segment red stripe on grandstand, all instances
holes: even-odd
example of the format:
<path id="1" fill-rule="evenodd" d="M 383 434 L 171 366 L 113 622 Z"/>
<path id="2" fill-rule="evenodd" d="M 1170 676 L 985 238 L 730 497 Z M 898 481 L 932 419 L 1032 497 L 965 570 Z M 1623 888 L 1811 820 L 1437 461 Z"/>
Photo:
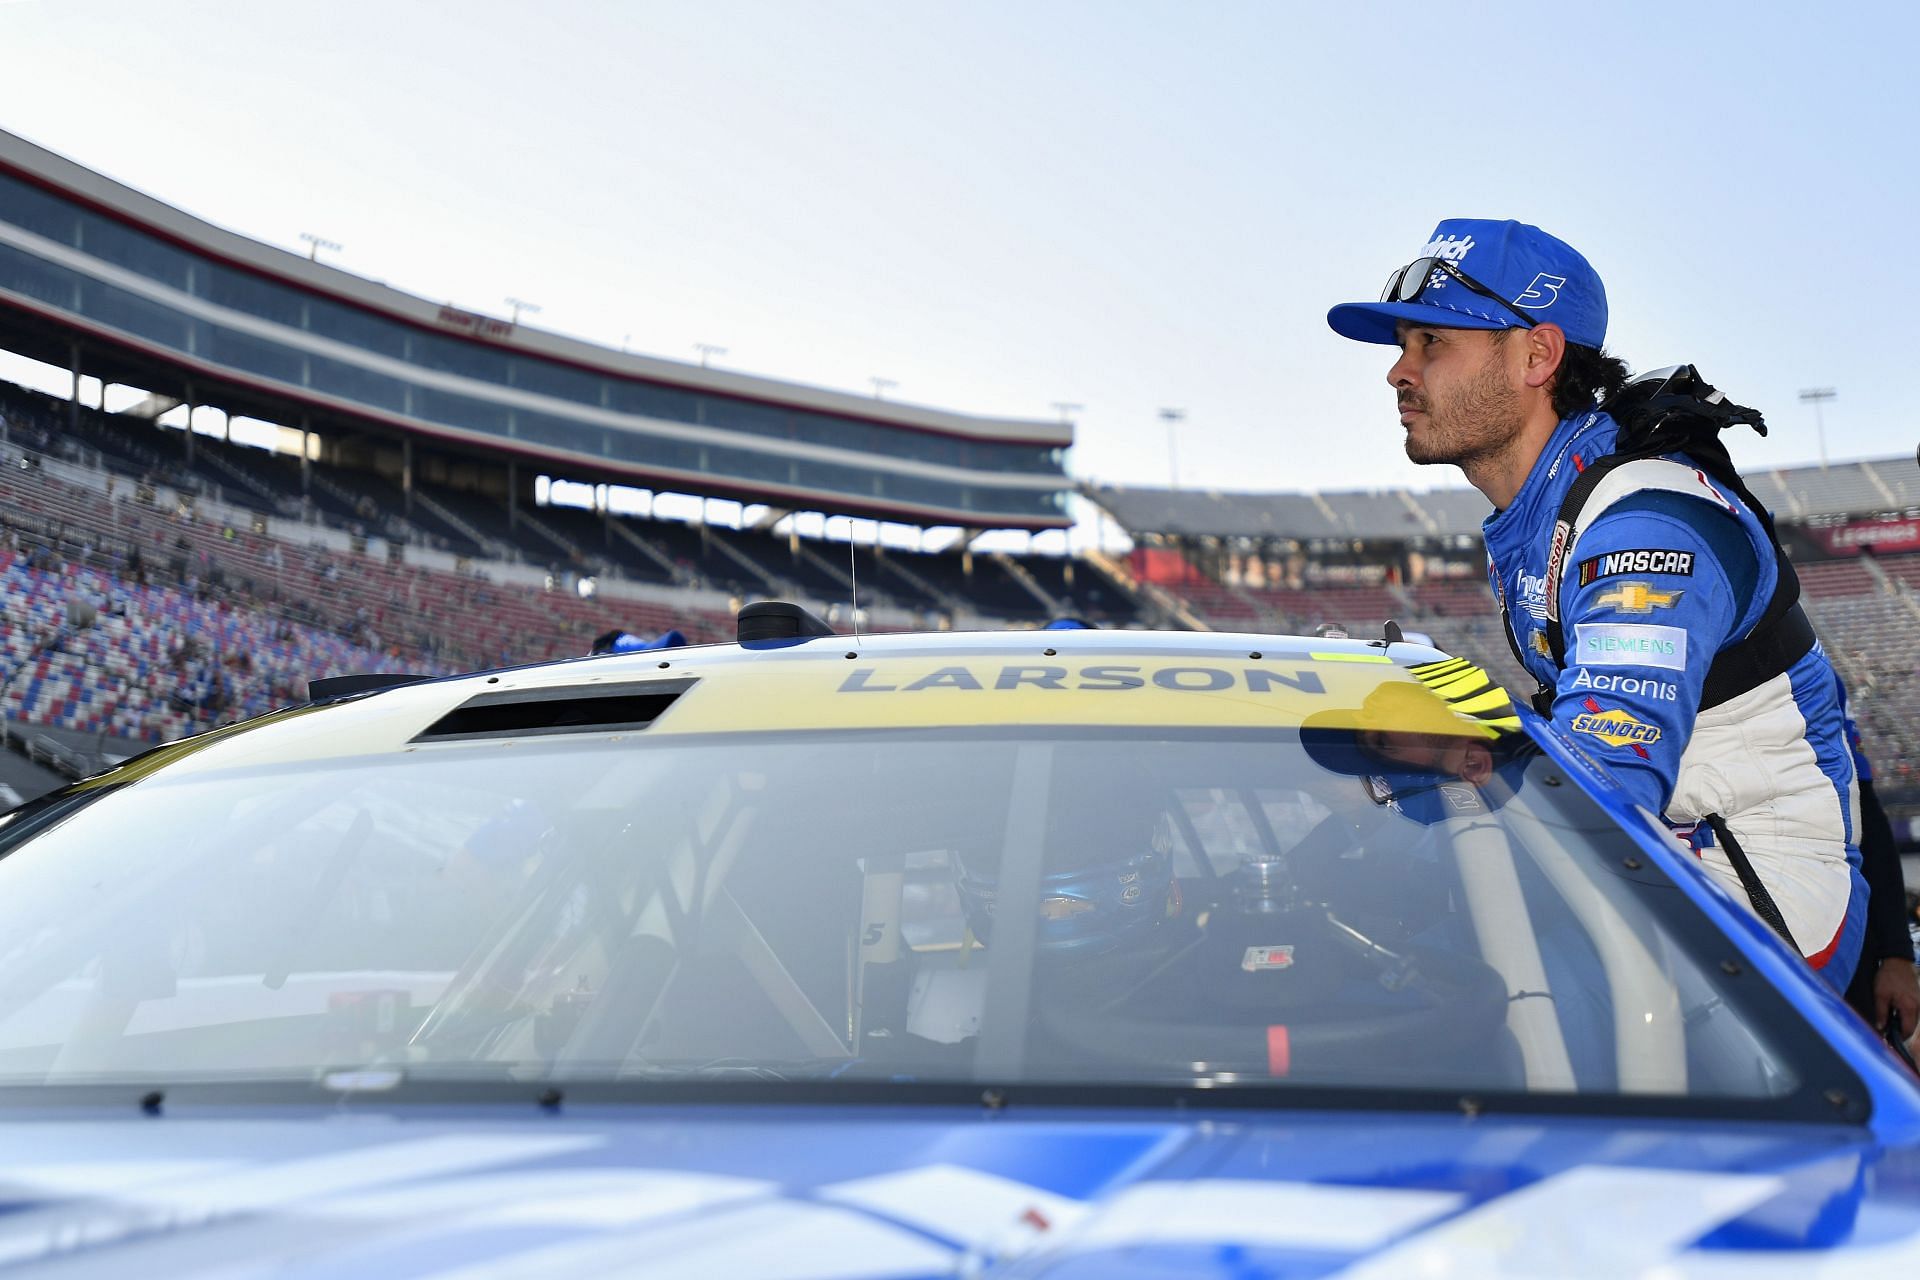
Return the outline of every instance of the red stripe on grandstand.
<path id="1" fill-rule="evenodd" d="M 638 385 L 700 390 L 732 399 L 784 408 L 794 408 L 793 402 L 707 385 L 699 381 L 675 382 L 652 378 L 518 344 L 499 342 L 422 320 L 346 294 L 336 292 L 206 246 L 15 165 L 0 160 L 0 171 L 74 204 L 203 258 L 329 301 L 421 331 L 539 359 Z M 1069 447 L 1071 443 L 1054 436 L 1029 438 L 970 433 L 884 418 L 836 407 L 825 412 L 890 428 L 955 439 L 1049 447 Z M 377 282 L 354 276 L 355 280 L 378 288 Z M 163 206 L 185 218 L 193 218 L 180 209 Z M 408 297 L 424 306 L 434 306 L 429 300 Z M 269 252 L 274 247 L 250 240 Z"/>

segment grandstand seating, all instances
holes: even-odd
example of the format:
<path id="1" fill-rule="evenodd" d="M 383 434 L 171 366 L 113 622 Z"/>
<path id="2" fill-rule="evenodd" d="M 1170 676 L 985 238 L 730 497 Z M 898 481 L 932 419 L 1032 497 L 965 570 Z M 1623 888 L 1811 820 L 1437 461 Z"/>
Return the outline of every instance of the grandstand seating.
<path id="1" fill-rule="evenodd" d="M 1530 695 L 1536 686 L 1511 653 L 1492 593 L 1481 576 L 1426 579 L 1403 587 L 1326 585 L 1301 588 L 1238 581 L 1240 556 L 1269 557 L 1263 546 L 1279 542 L 1291 556 L 1337 529 L 1352 538 L 1410 544 L 1423 537 L 1473 538 L 1490 507 L 1474 490 L 1270 495 L 1102 488 L 1092 495 L 1134 533 L 1153 537 L 1180 570 L 1153 579 L 1214 628 L 1309 632 L 1323 623 L 1338 623 L 1356 634 L 1371 634 L 1386 617 L 1431 636 L 1440 647 L 1484 665 L 1516 695 Z M 1808 608 L 1839 670 L 1855 692 L 1854 711 L 1881 776 L 1897 786 L 1920 786 L 1920 554 L 1797 561 Z M 1775 506 L 1783 521 L 1895 513 L 1920 508 L 1920 473 L 1908 459 L 1762 471 L 1749 478 L 1758 495 Z M 1397 551 L 1382 547 L 1383 562 L 1397 562 Z"/>
<path id="2" fill-rule="evenodd" d="M 1021 558 L 1020 563 L 1042 589 L 1060 605 L 1063 613 L 1111 626 L 1124 626 L 1137 620 L 1138 611 L 1129 593 L 1091 562 L 1072 558 L 1034 555 Z"/>
<path id="3" fill-rule="evenodd" d="M 1195 578 L 1178 584 L 1176 590 L 1202 618 L 1224 630 L 1257 630 L 1261 624 L 1260 610 L 1248 597 L 1225 585 L 1201 578 Z"/>
<path id="4" fill-rule="evenodd" d="M 1333 511 L 1340 531 L 1352 538 L 1399 540 L 1429 531 L 1422 513 L 1403 490 L 1327 493 L 1323 499 Z"/>
<path id="5" fill-rule="evenodd" d="M 437 655 L 461 667 L 487 666 L 582 653 L 593 634 L 617 626 L 635 630 L 677 627 L 696 637 L 715 638 L 729 630 L 726 617 L 628 601 L 600 603 L 561 589 L 532 593 L 465 575 L 442 573 L 367 555 L 345 555 L 277 540 L 250 529 L 206 522 L 189 510 L 167 511 L 141 505 L 125 485 L 105 504 L 95 492 L 74 487 L 46 470 L 16 464 L 0 467 L 0 501 L 15 528 L 79 550 L 81 559 L 116 565 L 129 580 L 164 579 L 182 584 L 189 593 L 211 593 L 271 616 L 375 639 L 409 654 Z"/>
<path id="6" fill-rule="evenodd" d="M 1332 585 L 1309 588 L 1262 587 L 1245 589 L 1245 593 L 1270 612 L 1269 627 L 1281 631 L 1310 632 L 1322 625 L 1336 625 L 1357 636 L 1377 636 L 1385 619 L 1405 616 L 1409 610 L 1384 586 Z"/>
<path id="7" fill-rule="evenodd" d="M 1164 620 L 1088 559 L 887 549 L 553 506 L 523 508 L 517 521 L 497 497 L 417 480 L 414 503 L 386 476 L 315 463 L 303 481 L 299 460 L 197 436 L 190 463 L 181 436 L 140 420 L 82 410 L 73 430 L 67 404 L 0 386 L 0 411 L 12 445 L 0 467 L 0 595 L 8 608 L 0 646 L 0 711 L 15 718 L 128 737 L 162 738 L 299 697 L 308 678 L 346 670 L 458 670 L 579 654 L 600 631 L 680 629 L 698 642 L 730 633 L 727 614 L 686 600 L 792 595 L 838 610 L 851 598 L 850 555 L 863 607 L 896 609 L 925 626 L 959 613 L 1038 624 L 1055 608 L 1113 626 Z M 1174 572 L 1152 577 L 1214 628 L 1305 633 L 1329 623 L 1369 636 L 1388 618 L 1486 666 L 1518 694 L 1534 687 L 1510 655 L 1490 592 L 1479 575 L 1393 583 L 1281 586 L 1271 575 L 1323 544 L 1350 560 L 1356 539 L 1398 565 L 1395 549 L 1446 539 L 1450 558 L 1469 545 L 1489 507 L 1472 489 L 1266 495 L 1104 488 L 1093 492 L 1130 529 L 1160 538 Z M 1856 696 L 1855 707 L 1884 776 L 1920 786 L 1920 556 L 1917 554 L 1798 562 L 1810 612 Z M 1872 462 L 1760 472 L 1753 484 L 1788 520 L 1899 512 L 1920 505 L 1920 477 L 1910 465 Z M 341 549 L 362 536 L 468 557 L 459 570 L 431 568 L 402 556 Z M 530 586 L 482 577 L 467 567 L 505 551 L 529 566 Z M 330 549 L 267 528 L 269 515 L 332 531 Z M 94 627 L 62 632 L 69 602 L 93 600 L 101 615 Z M 632 584 L 617 593 L 583 597 L 572 585 L 588 575 Z M 94 479 L 82 483 L 39 458 L 67 458 Z M 154 505 L 159 489 L 180 492 L 179 502 Z"/>
<path id="8" fill-rule="evenodd" d="M 1781 519 L 1795 520 L 1824 515 L 1870 514 L 1899 510 L 1920 502 L 1910 459 L 1896 463 L 1881 461 L 1837 463 L 1829 467 L 1799 467 L 1760 472 L 1747 476 L 1755 495 L 1770 505 Z"/>
<path id="9" fill-rule="evenodd" d="M 1859 723 L 1879 782 L 1910 786 L 1920 782 L 1920 609 L 1910 587 L 1896 583 L 1893 591 L 1811 600 L 1807 604 L 1827 651 L 1849 686 L 1851 711 Z M 1902 569 L 1920 576 L 1920 556 Z"/>
<path id="10" fill-rule="evenodd" d="M 1416 615 L 1424 618 L 1466 616 L 1482 616 L 1498 608 L 1484 575 L 1476 575 L 1463 578 L 1431 578 L 1409 588 L 1409 595 L 1416 605 Z"/>
<path id="11" fill-rule="evenodd" d="M 251 715 L 304 699 L 307 680 L 330 674 L 421 669 L 322 629 L 274 620 L 264 613 L 198 597 L 182 587 L 148 584 L 74 563 L 45 546 L 0 546 L 0 593 L 8 604 L 0 646 L 1 711 L 10 720 L 47 724 L 123 739 L 165 740 L 223 720 Z M 90 625 L 70 626 L 69 609 L 82 600 L 96 614 Z"/>
<path id="12" fill-rule="evenodd" d="M 1327 506 L 1313 494 L 1255 494 L 1208 491 L 1095 486 L 1088 494 L 1125 528 L 1140 532 L 1231 537 L 1326 537 L 1349 536 Z"/>
<path id="13" fill-rule="evenodd" d="M 1880 556 L 1873 562 L 1889 579 L 1910 589 L 1920 590 L 1920 555 Z"/>
<path id="14" fill-rule="evenodd" d="M 1473 489 L 1425 492 L 1402 489 L 1315 494 L 1234 492 L 1093 486 L 1086 493 L 1125 528 L 1138 533 L 1229 538 L 1402 540 L 1418 536 L 1478 536 L 1481 523 L 1492 507 Z"/>
<path id="15" fill-rule="evenodd" d="M 106 470 L 143 485 L 161 484 L 246 508 L 476 559 L 506 558 L 563 572 L 710 587 L 744 599 L 792 589 L 819 600 L 838 601 L 847 595 L 847 543 L 802 539 L 797 554 L 783 538 L 764 532 L 622 516 L 612 521 L 581 508 L 527 505 L 515 517 L 501 498 L 416 478 L 413 503 L 394 481 L 374 471 L 315 463 L 304 480 L 298 459 L 196 434 L 190 463 L 183 433 L 138 418 L 70 407 L 68 402 L 0 383 L 0 414 L 22 443 Z M 862 603 L 949 614 L 962 605 L 990 617 L 1039 618 L 1048 610 L 987 558 L 977 558 L 970 573 L 955 552 L 936 555 L 889 549 L 884 557 L 858 550 Z M 1097 570 L 1077 566 L 1102 617 L 1121 621 L 1135 616 L 1135 604 L 1124 587 L 1101 578 Z M 1019 559 L 1037 578 L 1061 582 L 1055 558 L 1035 555 Z"/>
<path id="16" fill-rule="evenodd" d="M 1492 511 L 1491 503 L 1475 489 L 1460 488 L 1408 494 L 1411 500 L 1427 517 L 1433 533 L 1457 536 L 1469 536 L 1477 540 L 1484 520 Z"/>
<path id="17" fill-rule="evenodd" d="M 1855 559 L 1827 562 L 1809 562 L 1797 564 L 1795 568 L 1805 595 L 1812 598 L 1858 596 L 1876 591 L 1876 583 L 1863 561 Z"/>
<path id="18" fill-rule="evenodd" d="M 1396 541 L 1421 536 L 1477 538 L 1491 505 L 1472 488 L 1305 493 L 1243 493 L 1116 486 L 1091 486 L 1087 494 L 1131 532 L 1191 537 L 1310 540 L 1338 537 Z M 1864 515 L 1920 510 L 1920 474 L 1909 457 L 1754 471 L 1747 478 L 1756 495 L 1785 522 L 1845 514 Z"/>
<path id="19" fill-rule="evenodd" d="M 28 392 L 0 396 L 0 415 L 12 446 L 0 452 L 0 598 L 7 610 L 0 640 L 0 711 L 13 719 L 132 739 L 162 739 L 303 697 L 307 679 L 348 671 L 403 670 L 433 673 L 578 655 L 603 630 L 682 631 L 696 642 L 726 638 L 732 623 L 725 611 L 634 598 L 632 590 L 589 598 L 572 589 L 576 579 L 604 571 L 633 583 L 698 585 L 744 598 L 793 589 L 830 605 L 851 595 L 841 571 L 849 544 L 788 540 L 760 532 L 625 518 L 560 507 L 538 507 L 514 524 L 504 506 L 472 492 L 422 486 L 413 521 L 395 518 L 405 495 L 378 475 L 314 466 L 304 502 L 298 461 L 197 436 L 191 467 L 181 441 L 146 423 L 83 410 L 81 432 Z M 926 553 L 856 546 L 863 607 L 885 601 L 917 612 L 925 625 L 940 625 L 955 603 L 986 616 L 1043 621 L 1049 610 L 994 557 Z M 546 590 L 413 563 L 399 554 L 400 541 L 371 545 L 358 539 L 383 535 L 461 553 L 481 546 L 430 510 L 435 504 L 489 540 L 545 554 L 555 569 Z M 1062 605 L 1111 619 L 1133 616 L 1127 591 L 1089 565 L 1032 555 L 1027 572 Z M 331 545 L 266 531 L 273 516 L 333 529 Z M 67 602 L 96 601 L 96 625 L 63 632 Z"/>

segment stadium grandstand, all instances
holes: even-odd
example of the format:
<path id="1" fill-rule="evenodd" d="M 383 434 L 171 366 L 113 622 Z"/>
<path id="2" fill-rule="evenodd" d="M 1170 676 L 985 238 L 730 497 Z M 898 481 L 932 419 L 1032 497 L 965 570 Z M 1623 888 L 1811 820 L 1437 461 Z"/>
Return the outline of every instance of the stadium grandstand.
<path id="1" fill-rule="evenodd" d="M 1097 485 L 1086 493 L 1134 539 L 1126 573 L 1146 609 L 1179 608 L 1195 626 L 1304 633 L 1332 625 L 1360 636 L 1378 635 L 1387 618 L 1489 668 L 1517 693 L 1534 688 L 1508 650 L 1487 576 L 1479 528 L 1492 507 L 1473 489 L 1247 494 Z M 1771 506 L 1802 582 L 1806 607 L 1849 687 L 1881 792 L 1904 819 L 1908 840 L 1920 839 L 1920 465 L 1903 457 L 1749 472 L 1749 486 Z"/>
<path id="2" fill-rule="evenodd" d="M 775 595 L 875 629 L 1032 625 L 1069 613 L 1120 626 L 1135 620 L 1131 594 L 1090 561 L 984 549 L 983 534 L 1064 532 L 1069 525 L 1071 423 L 982 418 L 623 353 L 411 295 L 212 226 L 13 136 L 0 133 L 0 350 L 65 373 L 65 396 L 0 385 L 0 486 L 8 582 L 3 709 L 11 723 L 97 733 L 130 746 L 299 696 L 306 678 L 352 669 L 454 670 L 579 654 L 606 629 L 722 637 L 742 600 Z M 858 521 L 875 535 L 862 542 L 818 536 Z"/>
<path id="3" fill-rule="evenodd" d="M 1488 504 L 1471 489 L 1252 494 L 1077 484 L 1070 473 L 1071 423 L 984 418 L 629 354 L 415 296 L 212 226 L 13 136 L 0 133 L 0 349 L 57 374 L 59 395 L 0 382 L 0 577 L 5 585 L 0 698 L 8 735 L 73 773 L 115 754 L 300 699 L 311 677 L 362 671 L 448 672 L 579 654 L 608 629 L 722 639 L 740 602 L 767 596 L 800 601 L 842 624 L 878 629 L 1033 626 L 1066 614 L 1098 623 L 1307 633 L 1329 624 L 1369 637 L 1390 617 L 1528 690 L 1501 637 L 1478 532 Z M 1749 478 L 1778 516 L 1822 636 L 1848 678 L 1886 787 L 1908 815 L 1920 814 L 1920 469 L 1900 458 L 1763 472 Z M 1076 501 L 1092 502 L 1126 534 L 1130 551 L 1064 553 Z"/>

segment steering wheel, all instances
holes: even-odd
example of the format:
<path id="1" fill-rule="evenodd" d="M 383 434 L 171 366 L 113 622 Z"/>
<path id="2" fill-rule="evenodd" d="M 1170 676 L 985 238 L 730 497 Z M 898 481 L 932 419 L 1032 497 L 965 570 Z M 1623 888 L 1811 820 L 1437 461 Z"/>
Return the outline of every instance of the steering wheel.
<path id="1" fill-rule="evenodd" d="M 1288 1022 L 1255 1021 L 1257 1010 L 1242 1022 L 1176 1022 L 1142 1015 L 1126 1006 L 1127 995 L 1108 1003 L 1069 1000 L 1045 1011 L 1045 1029 L 1074 1048 L 1106 1060 L 1165 1070 L 1169 1064 L 1205 1062 L 1211 1070 L 1278 1077 L 1323 1077 L 1400 1059 L 1413 1052 L 1424 1056 L 1471 1051 L 1485 1046 L 1505 1023 L 1508 1001 L 1505 980 L 1482 960 L 1455 952 L 1421 947 L 1407 949 L 1402 976 L 1434 997 L 1430 1006 Z"/>

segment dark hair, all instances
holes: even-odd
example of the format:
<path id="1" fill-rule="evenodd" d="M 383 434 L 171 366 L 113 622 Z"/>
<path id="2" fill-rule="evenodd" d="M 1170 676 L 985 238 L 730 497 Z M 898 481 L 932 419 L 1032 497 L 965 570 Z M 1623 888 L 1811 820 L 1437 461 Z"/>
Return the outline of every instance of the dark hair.
<path id="1" fill-rule="evenodd" d="M 1559 418 L 1565 419 L 1593 408 L 1619 392 L 1630 376 L 1626 363 L 1606 353 L 1604 349 L 1568 343 L 1564 348 L 1562 360 L 1556 373 L 1552 393 L 1552 407 Z M 1493 330 L 1495 342 L 1501 343 L 1518 330 L 1513 327 Z"/>
<path id="2" fill-rule="evenodd" d="M 1568 343 L 1565 348 L 1562 360 L 1556 373 L 1552 393 L 1553 408 L 1557 415 L 1564 419 L 1591 409 L 1619 392 L 1630 375 L 1626 363 L 1606 353 L 1604 349 Z"/>

